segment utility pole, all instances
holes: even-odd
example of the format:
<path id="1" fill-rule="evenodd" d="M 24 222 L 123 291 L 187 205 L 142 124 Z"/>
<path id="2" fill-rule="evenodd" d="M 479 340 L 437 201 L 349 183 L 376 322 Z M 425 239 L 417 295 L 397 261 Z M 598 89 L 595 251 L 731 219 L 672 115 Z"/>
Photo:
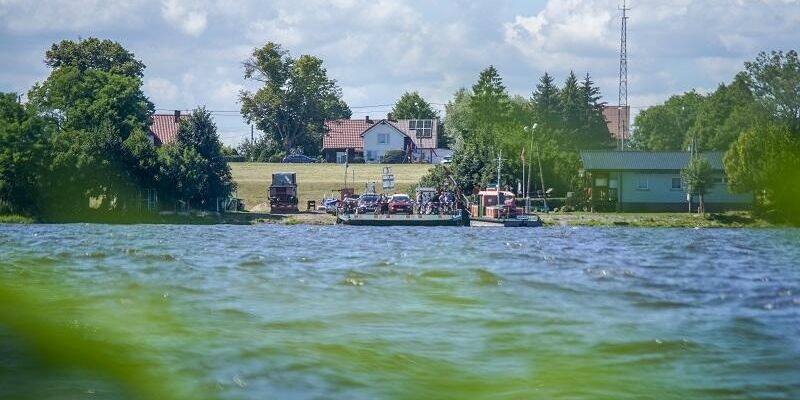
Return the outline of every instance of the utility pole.
<path id="1" fill-rule="evenodd" d="M 254 129 L 253 124 L 250 124 L 251 132 L 251 142 L 254 142 Z"/>
<path id="2" fill-rule="evenodd" d="M 500 189 L 501 173 L 502 151 L 501 149 L 498 154 L 498 158 L 497 159 L 498 163 L 497 168 L 497 206 L 500 207 L 501 205 L 501 196 Z"/>
<path id="3" fill-rule="evenodd" d="M 621 9 L 622 13 L 620 44 L 619 86 L 618 99 L 618 120 L 619 150 L 625 150 L 625 139 L 629 128 L 627 119 L 630 114 L 628 110 L 627 63 L 627 13 L 630 9 L 627 6 L 626 0 L 623 0 Z"/>
<path id="4" fill-rule="evenodd" d="M 547 194 L 545 188 L 542 169 L 541 160 L 538 143 L 537 142 L 536 149 L 539 168 L 540 179 L 542 188 L 542 195 L 545 212 L 549 212 L 549 209 L 547 205 L 546 198 Z"/>
<path id="5" fill-rule="evenodd" d="M 526 192 L 525 181 L 525 164 L 524 153 L 525 147 L 523 143 L 521 156 L 522 168 L 522 195 L 524 199 L 525 197 Z M 527 204 L 526 202 L 525 212 L 527 215 Z"/>

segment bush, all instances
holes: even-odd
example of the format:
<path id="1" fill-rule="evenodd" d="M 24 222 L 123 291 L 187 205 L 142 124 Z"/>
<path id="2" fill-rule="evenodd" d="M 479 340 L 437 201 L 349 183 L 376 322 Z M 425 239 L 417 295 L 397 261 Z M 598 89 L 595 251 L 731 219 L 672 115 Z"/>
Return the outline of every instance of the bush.
<path id="1" fill-rule="evenodd" d="M 229 163 L 234 162 L 242 162 L 246 161 L 245 156 L 241 155 L 229 155 L 227 156 L 223 156 L 224 160 Z"/>
<path id="2" fill-rule="evenodd" d="M 274 163 L 280 163 L 285 156 L 285 153 L 281 152 L 279 152 L 269 156 L 267 159 L 267 162 Z"/>
<path id="3" fill-rule="evenodd" d="M 351 163 L 356 164 L 361 164 L 365 163 L 365 161 L 363 157 L 354 157 L 351 161 Z"/>
<path id="4" fill-rule="evenodd" d="M 391 150 L 387 151 L 383 157 L 383 163 L 392 164 L 396 164 L 405 163 L 405 152 L 401 150 Z"/>

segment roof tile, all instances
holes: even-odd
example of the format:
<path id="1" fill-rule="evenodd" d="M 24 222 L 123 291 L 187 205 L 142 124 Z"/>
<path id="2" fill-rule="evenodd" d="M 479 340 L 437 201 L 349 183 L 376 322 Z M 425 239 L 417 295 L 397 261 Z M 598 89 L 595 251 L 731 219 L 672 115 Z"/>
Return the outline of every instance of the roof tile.
<path id="1" fill-rule="evenodd" d="M 591 170 L 680 170 L 686 167 L 691 156 L 689 152 L 659 152 L 637 151 L 591 151 L 580 151 L 584 169 Z M 708 160 L 714 170 L 723 170 L 723 152 L 716 151 L 699 154 Z"/>
<path id="2" fill-rule="evenodd" d="M 363 140 L 362 135 L 365 131 L 379 123 L 383 122 L 387 122 L 402 133 L 409 137 L 417 148 L 436 148 L 438 133 L 438 120 L 433 120 L 432 125 L 432 134 L 430 138 L 418 138 L 415 131 L 409 129 L 409 120 L 400 120 L 396 121 L 382 120 L 374 120 L 368 121 L 364 119 L 340 119 L 325 122 L 327 132 L 323 138 L 323 149 L 341 149 L 348 148 L 363 149 Z"/>
<path id="3" fill-rule="evenodd" d="M 175 121 L 175 114 L 154 114 L 151 118 L 151 124 L 149 127 L 149 132 L 154 136 L 155 145 L 159 146 L 164 144 L 168 144 L 176 140 L 179 123 Z M 180 117 L 182 121 L 188 117 L 184 115 Z"/>

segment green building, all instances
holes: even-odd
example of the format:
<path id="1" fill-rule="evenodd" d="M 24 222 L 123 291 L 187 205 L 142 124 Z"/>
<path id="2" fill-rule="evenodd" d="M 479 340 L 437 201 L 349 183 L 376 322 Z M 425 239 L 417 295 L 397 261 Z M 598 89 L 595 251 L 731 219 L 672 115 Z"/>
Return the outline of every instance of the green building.
<path id="1" fill-rule="evenodd" d="M 604 151 L 581 151 L 583 167 L 581 173 L 586 183 L 587 196 L 593 211 L 667 212 L 688 211 L 688 201 L 685 185 L 681 177 L 681 170 L 686 167 L 690 158 L 690 152 Z M 704 197 L 706 210 L 713 212 L 728 210 L 748 209 L 752 204 L 753 198 L 752 194 L 733 194 L 729 190 L 724 172 L 722 152 L 710 152 L 701 154 L 709 161 L 714 171 L 714 184 Z"/>

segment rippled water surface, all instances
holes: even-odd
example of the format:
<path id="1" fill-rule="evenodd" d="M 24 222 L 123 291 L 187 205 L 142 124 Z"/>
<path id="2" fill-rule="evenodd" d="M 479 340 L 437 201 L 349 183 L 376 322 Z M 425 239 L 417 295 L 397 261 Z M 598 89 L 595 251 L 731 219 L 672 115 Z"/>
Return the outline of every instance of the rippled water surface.
<path id="1" fill-rule="evenodd" d="M 486 228 L 375 228 L 288 226 L 119 226 L 79 225 L 0 225 L 0 277 L 7 282 L 46 283 L 82 300 L 69 311 L 88 318 L 108 307 L 115 307 L 121 329 L 131 332 L 131 341 L 160 363 L 186 376 L 210 398 L 241 399 L 284 398 L 497 398 L 800 398 L 800 231 L 589 228 L 500 229 Z M 126 309 L 168 315 L 171 322 L 124 325 Z M 63 388 L 64 398 L 94 398 L 95 394 L 63 380 L 39 383 Z M 4 378 L 0 364 L 0 396 L 26 390 Z"/>

